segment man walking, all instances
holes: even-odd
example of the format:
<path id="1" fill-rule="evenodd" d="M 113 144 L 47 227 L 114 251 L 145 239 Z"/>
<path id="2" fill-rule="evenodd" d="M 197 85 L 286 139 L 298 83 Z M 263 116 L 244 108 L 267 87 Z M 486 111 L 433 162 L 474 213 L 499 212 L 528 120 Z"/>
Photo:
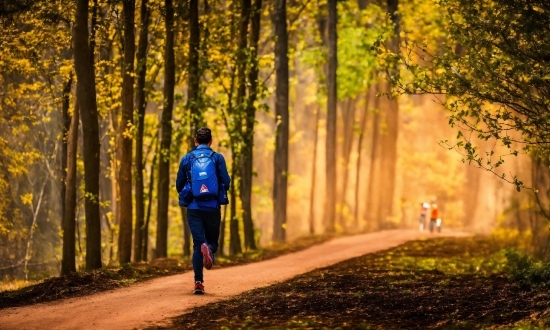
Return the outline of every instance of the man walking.
<path id="1" fill-rule="evenodd" d="M 421 210 L 419 220 L 419 230 L 422 231 L 424 230 L 425 226 L 426 218 L 428 211 L 431 205 L 425 202 L 423 203 L 421 203 Z"/>
<path id="2" fill-rule="evenodd" d="M 194 141 L 195 148 L 181 159 L 177 175 L 176 186 L 179 196 L 180 206 L 187 207 L 187 219 L 193 240 L 193 253 L 192 260 L 195 284 L 193 293 L 198 294 L 204 294 L 203 267 L 210 270 L 214 262 L 214 253 L 217 252 L 221 218 L 220 203 L 227 204 L 226 192 L 229 188 L 230 180 L 224 157 L 211 149 L 212 139 L 211 130 L 205 127 L 197 130 Z"/>
<path id="3" fill-rule="evenodd" d="M 429 226 L 430 233 L 432 233 L 434 229 L 434 226 L 436 226 L 438 218 L 439 218 L 438 207 L 434 200 L 433 202 L 432 200 L 430 207 L 431 207 L 430 217 L 430 221 Z"/>

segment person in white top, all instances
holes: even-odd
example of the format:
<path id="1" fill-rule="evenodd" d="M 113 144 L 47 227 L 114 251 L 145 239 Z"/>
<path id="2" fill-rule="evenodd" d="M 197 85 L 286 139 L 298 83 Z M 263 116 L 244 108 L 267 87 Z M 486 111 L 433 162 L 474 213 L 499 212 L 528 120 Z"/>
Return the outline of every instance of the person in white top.
<path id="1" fill-rule="evenodd" d="M 424 230 L 425 226 L 426 217 L 429 209 L 430 209 L 430 204 L 425 202 L 424 203 L 420 203 L 421 208 L 419 220 L 419 230 L 422 231 Z"/>

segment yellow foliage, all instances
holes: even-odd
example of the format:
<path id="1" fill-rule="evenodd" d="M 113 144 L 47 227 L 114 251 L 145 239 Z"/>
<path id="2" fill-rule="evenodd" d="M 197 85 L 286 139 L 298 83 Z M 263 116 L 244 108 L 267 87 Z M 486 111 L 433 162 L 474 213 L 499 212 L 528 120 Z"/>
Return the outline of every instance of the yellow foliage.
<path id="1" fill-rule="evenodd" d="M 32 205 L 33 201 L 33 195 L 32 193 L 28 193 L 20 196 L 21 202 L 25 205 Z"/>

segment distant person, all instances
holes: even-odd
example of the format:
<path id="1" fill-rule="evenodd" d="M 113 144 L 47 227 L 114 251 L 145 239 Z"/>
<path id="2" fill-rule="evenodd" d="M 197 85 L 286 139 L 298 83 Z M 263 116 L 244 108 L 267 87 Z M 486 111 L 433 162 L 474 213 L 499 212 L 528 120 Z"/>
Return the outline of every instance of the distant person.
<path id="1" fill-rule="evenodd" d="M 419 230 L 422 231 L 425 229 L 425 224 L 428 211 L 430 208 L 430 204 L 425 202 L 424 203 L 420 203 L 421 209 L 419 219 Z"/>
<path id="2" fill-rule="evenodd" d="M 430 222 L 429 226 L 430 232 L 433 232 L 434 228 L 435 225 L 436 227 L 438 216 L 438 208 L 437 204 L 434 203 L 436 202 L 432 202 L 430 206 Z"/>
<path id="3" fill-rule="evenodd" d="M 193 240 L 193 252 L 192 261 L 194 272 L 194 279 L 195 283 L 193 293 L 198 294 L 204 294 L 204 287 L 203 268 L 211 269 L 214 262 L 214 254 L 218 248 L 221 218 L 220 205 L 228 203 L 226 193 L 230 185 L 230 179 L 224 157 L 211 149 L 212 139 L 211 130 L 205 127 L 197 130 L 194 140 L 196 146 L 181 159 L 177 175 L 176 186 L 179 196 L 179 205 L 187 208 L 187 219 Z"/>

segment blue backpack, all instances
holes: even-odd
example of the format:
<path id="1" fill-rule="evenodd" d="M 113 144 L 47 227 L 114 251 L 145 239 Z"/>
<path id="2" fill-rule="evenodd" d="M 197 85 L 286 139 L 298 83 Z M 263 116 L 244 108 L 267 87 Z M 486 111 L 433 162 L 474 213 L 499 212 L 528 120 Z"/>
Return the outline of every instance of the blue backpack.
<path id="1" fill-rule="evenodd" d="M 190 180 L 192 197 L 197 200 L 207 200 L 218 199 L 219 188 L 217 172 L 217 168 L 214 160 L 212 157 L 215 152 L 211 151 L 196 150 L 191 152 L 190 171 Z"/>

